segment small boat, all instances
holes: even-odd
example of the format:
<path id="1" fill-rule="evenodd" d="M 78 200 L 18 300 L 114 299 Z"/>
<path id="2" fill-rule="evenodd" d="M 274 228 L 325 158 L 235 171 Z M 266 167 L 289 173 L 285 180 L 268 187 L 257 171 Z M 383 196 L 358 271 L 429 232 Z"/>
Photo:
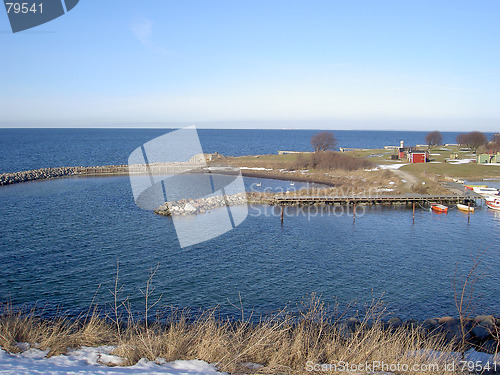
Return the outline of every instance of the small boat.
<path id="1" fill-rule="evenodd" d="M 490 196 L 499 195 L 499 191 L 498 190 L 494 188 L 483 187 L 473 188 L 474 192 L 475 192 L 481 195 L 486 196 Z"/>
<path id="2" fill-rule="evenodd" d="M 262 183 L 256 183 L 255 187 L 256 186 L 257 187 L 261 187 L 262 185 Z"/>
<path id="3" fill-rule="evenodd" d="M 444 205 L 440 204 L 432 203 L 431 206 L 432 210 L 438 213 L 447 213 L 448 209 L 448 207 Z"/>
<path id="4" fill-rule="evenodd" d="M 459 210 L 467 212 L 474 212 L 474 207 L 470 207 L 467 205 L 462 204 L 458 204 L 456 205 Z"/>
<path id="5" fill-rule="evenodd" d="M 465 189 L 467 190 L 471 190 L 475 191 L 475 189 L 480 188 L 487 188 L 487 185 L 478 185 L 466 184 L 468 185 L 464 185 Z"/>
<path id="6" fill-rule="evenodd" d="M 293 182 L 291 182 L 290 185 L 293 186 L 296 184 Z"/>
<path id="7" fill-rule="evenodd" d="M 498 197 L 491 197 L 490 199 L 486 199 L 486 205 L 491 209 L 500 211 L 500 198 Z"/>

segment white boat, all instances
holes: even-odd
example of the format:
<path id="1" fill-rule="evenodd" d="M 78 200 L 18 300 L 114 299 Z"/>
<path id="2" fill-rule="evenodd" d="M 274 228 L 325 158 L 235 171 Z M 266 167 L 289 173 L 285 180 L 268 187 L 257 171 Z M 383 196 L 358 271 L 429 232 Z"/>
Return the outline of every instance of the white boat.
<path id="1" fill-rule="evenodd" d="M 492 197 L 485 200 L 487 206 L 491 209 L 500 211 L 500 198 L 498 197 Z"/>
<path id="2" fill-rule="evenodd" d="M 474 186 L 473 191 L 481 195 L 486 196 L 494 196 L 499 194 L 499 193 L 498 189 L 485 187 L 475 187 Z"/>
<path id="3" fill-rule="evenodd" d="M 470 207 L 467 205 L 462 204 L 458 204 L 456 205 L 459 210 L 467 212 L 470 211 L 470 212 L 474 212 L 474 207 Z"/>

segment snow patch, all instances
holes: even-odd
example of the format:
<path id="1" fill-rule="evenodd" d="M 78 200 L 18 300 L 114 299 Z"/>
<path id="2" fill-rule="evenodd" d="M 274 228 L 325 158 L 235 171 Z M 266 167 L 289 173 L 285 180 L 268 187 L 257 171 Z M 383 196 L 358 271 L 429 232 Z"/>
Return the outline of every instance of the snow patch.
<path id="1" fill-rule="evenodd" d="M 17 375 L 40 374 L 60 375 L 67 374 L 89 375 L 94 374 L 111 374 L 126 375 L 130 374 L 175 375 L 221 375 L 214 366 L 199 360 L 180 360 L 168 362 L 160 358 L 155 362 L 142 359 L 133 366 L 120 366 L 124 360 L 117 356 L 111 354 L 114 346 L 103 346 L 95 348 L 85 347 L 74 350 L 70 350 L 67 354 L 46 358 L 48 351 L 33 349 L 17 354 L 12 354 L 0 349 L 0 371 L 2 375 L 7 374 Z M 113 365 L 113 367 L 106 366 L 105 364 Z"/>
<path id="2" fill-rule="evenodd" d="M 449 163 L 452 164 L 465 164 L 473 162 L 476 159 L 463 159 L 461 160 L 450 160 Z"/>
<path id="3" fill-rule="evenodd" d="M 266 168 L 262 167 L 241 167 L 238 169 L 243 170 L 248 170 L 265 171 L 272 171 L 273 169 Z"/>
<path id="4" fill-rule="evenodd" d="M 382 169 L 395 170 L 399 169 L 404 166 L 409 164 L 405 163 L 402 163 L 404 164 L 384 164 L 378 165 L 378 168 Z"/>

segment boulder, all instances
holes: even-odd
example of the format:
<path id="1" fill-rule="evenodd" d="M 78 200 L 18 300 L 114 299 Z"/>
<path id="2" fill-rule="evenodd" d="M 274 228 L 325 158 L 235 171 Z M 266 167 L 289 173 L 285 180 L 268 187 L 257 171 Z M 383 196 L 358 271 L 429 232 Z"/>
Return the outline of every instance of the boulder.
<path id="1" fill-rule="evenodd" d="M 494 328 L 494 326 L 487 324 L 482 324 L 482 323 L 473 327 L 471 331 L 471 334 L 481 340 L 484 340 L 491 336 L 491 334 Z"/>
<path id="2" fill-rule="evenodd" d="M 196 209 L 191 203 L 186 203 L 184 207 L 184 212 L 189 214 L 191 213 L 195 213 L 197 211 L 197 207 Z"/>
<path id="3" fill-rule="evenodd" d="M 447 322 L 454 321 L 455 319 L 455 318 L 448 316 L 444 316 L 446 317 L 439 318 L 438 323 L 441 324 L 446 324 Z"/>
<path id="4" fill-rule="evenodd" d="M 348 319 L 346 323 L 346 326 L 349 331 L 350 332 L 354 332 L 360 324 L 360 320 L 354 317 L 352 317 Z"/>
<path id="5" fill-rule="evenodd" d="M 425 328 L 436 328 L 438 325 L 438 319 L 427 319 L 423 322 L 422 326 Z"/>
<path id="6" fill-rule="evenodd" d="M 474 320 L 477 323 L 484 323 L 490 325 L 495 325 L 496 323 L 496 318 L 491 315 L 479 315 L 475 317 Z"/>
<path id="7" fill-rule="evenodd" d="M 403 325 L 403 322 L 401 318 L 397 317 L 392 317 L 394 318 L 389 319 L 388 324 L 390 328 L 397 328 Z"/>

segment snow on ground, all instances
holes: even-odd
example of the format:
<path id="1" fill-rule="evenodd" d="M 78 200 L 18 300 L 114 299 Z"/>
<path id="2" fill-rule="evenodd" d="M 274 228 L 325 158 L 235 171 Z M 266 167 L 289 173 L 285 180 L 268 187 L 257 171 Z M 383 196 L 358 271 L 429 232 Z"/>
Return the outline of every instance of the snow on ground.
<path id="1" fill-rule="evenodd" d="M 452 164 L 465 164 L 473 162 L 476 159 L 462 159 L 460 160 L 450 160 L 449 163 Z"/>
<path id="2" fill-rule="evenodd" d="M 266 168 L 262 167 L 241 167 L 238 169 L 243 170 L 248 170 L 265 171 L 272 171 L 273 169 Z"/>
<path id="3" fill-rule="evenodd" d="M 97 374 L 124 375 L 135 374 L 188 375 L 221 375 L 225 373 L 218 372 L 214 366 L 199 360 L 180 360 L 169 362 L 159 359 L 155 362 L 142 359 L 134 366 L 118 366 L 123 362 L 122 358 L 110 354 L 115 347 L 109 346 L 103 346 L 95 348 L 85 347 L 69 351 L 68 354 L 45 358 L 48 352 L 36 349 L 29 349 L 19 354 L 12 354 L 0 349 L 0 374 L 10 374 L 14 375 L 33 374 L 56 375 L 63 374 L 86 375 Z M 106 366 L 105 363 L 115 365 L 112 367 Z"/>
<path id="4" fill-rule="evenodd" d="M 382 169 L 395 170 L 400 168 L 406 165 L 408 165 L 407 163 L 404 163 L 400 164 L 382 164 L 377 166 L 378 169 Z"/>

